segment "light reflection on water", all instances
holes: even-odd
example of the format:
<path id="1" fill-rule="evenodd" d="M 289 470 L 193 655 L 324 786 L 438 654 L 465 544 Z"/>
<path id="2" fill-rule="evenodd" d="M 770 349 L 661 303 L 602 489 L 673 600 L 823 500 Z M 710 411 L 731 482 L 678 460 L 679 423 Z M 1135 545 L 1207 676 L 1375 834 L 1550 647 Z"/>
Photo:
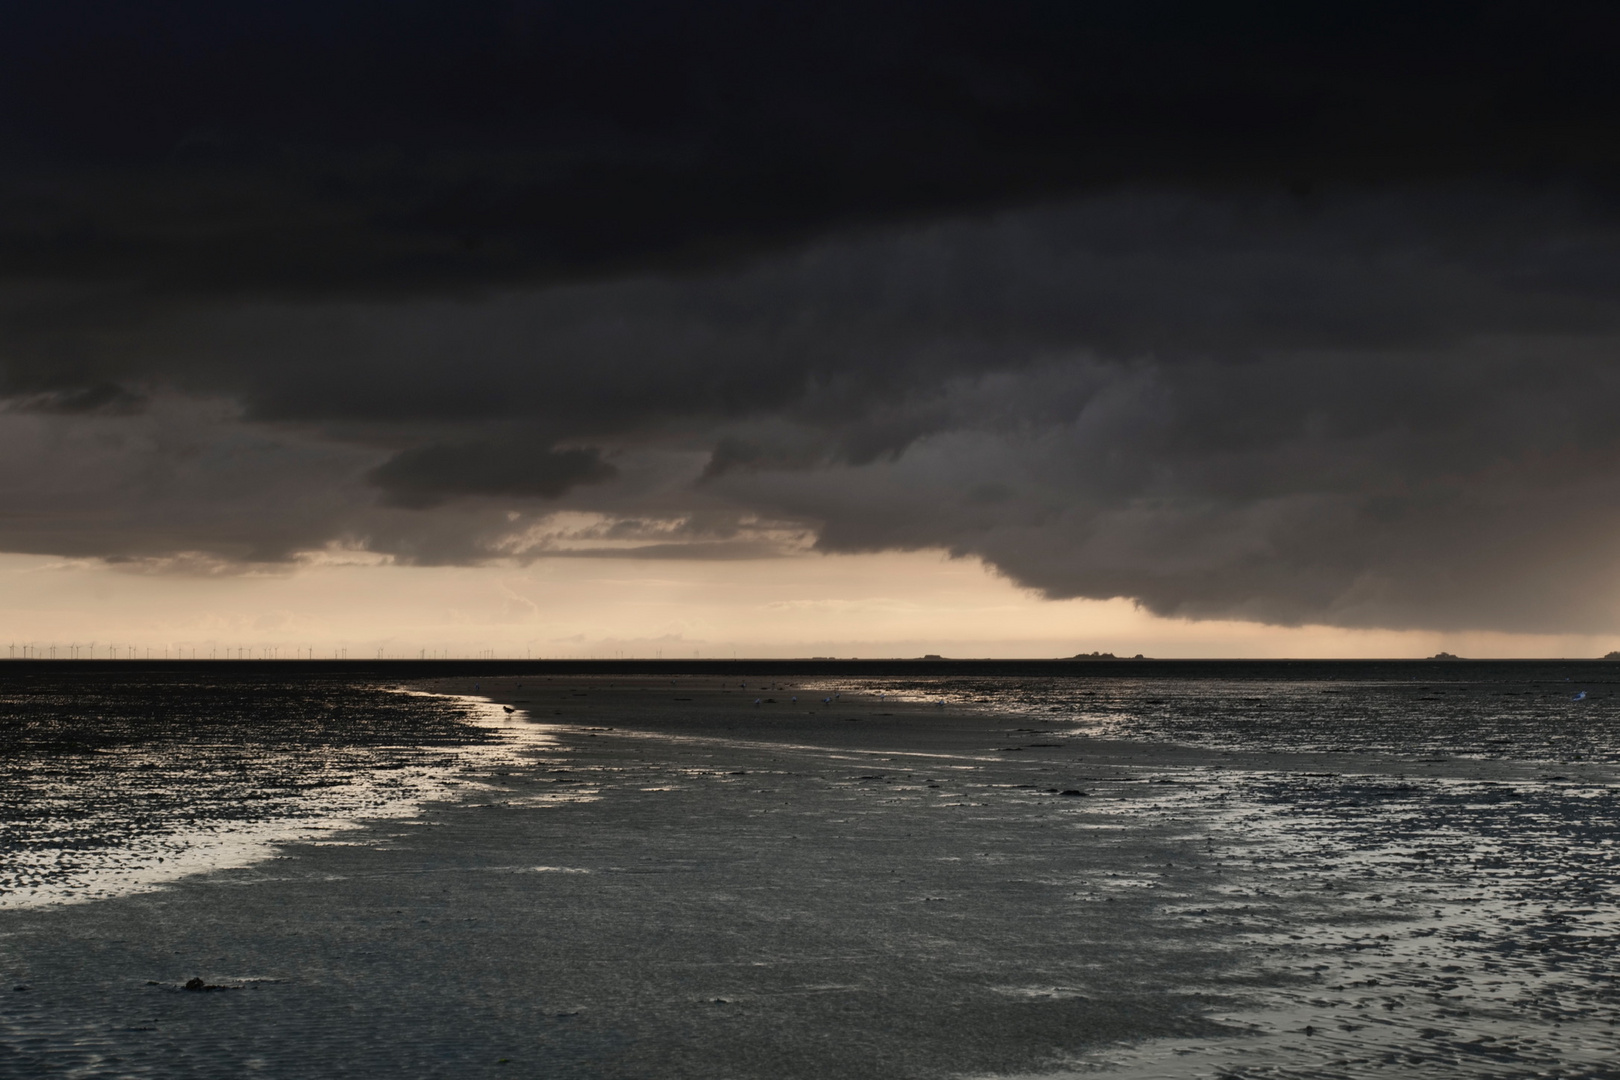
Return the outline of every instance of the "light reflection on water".
<path id="1" fill-rule="evenodd" d="M 1107 736 L 1208 748 L 1208 766 L 1138 768 L 1133 778 L 1165 781 L 1148 804 L 1120 804 L 1127 823 L 1180 823 L 1201 832 L 1200 849 L 1219 864 L 1219 883 L 1197 894 L 1167 895 L 1157 914 L 1169 923 L 1221 931 L 1233 961 L 1221 984 L 1204 988 L 1238 1007 L 1214 1012 L 1228 1036 L 1155 1042 L 1089 1055 L 1041 1075 L 1146 1078 L 1565 1077 L 1620 1077 L 1620 796 L 1609 765 L 1620 759 L 1616 699 L 1606 686 L 1575 704 L 1567 685 L 1287 684 L 1135 680 L 956 680 L 872 682 L 846 689 L 913 701 L 946 701 L 1001 714 L 1046 738 Z M 1330 755 L 1322 772 L 1264 767 L 1266 753 Z M 1092 890 L 1159 887 L 1147 874 L 1092 883 Z"/>
<path id="2" fill-rule="evenodd" d="M 1062 1064 L 1067 1074 L 1136 1077 L 1615 1077 L 1620 1053 L 1614 958 L 1620 939 L 1620 810 L 1610 775 L 1620 741 L 1620 700 L 1600 685 L 1578 704 L 1561 680 L 1435 684 L 1130 679 L 891 681 L 840 689 L 971 706 L 998 716 L 1046 746 L 1105 736 L 1201 748 L 1178 764 L 1122 764 L 1086 786 L 1107 797 L 1130 786 L 1132 797 L 1077 800 L 1093 829 L 1150 830 L 1184 839 L 1209 870 L 1186 878 L 1150 869 L 1073 881 L 1087 896 L 1151 896 L 1164 941 L 1222 942 L 1232 964 L 1209 985 L 1168 989 L 1211 994 L 1228 1035 L 1118 1047 Z M 396 712 L 369 698 L 367 706 L 416 734 L 387 741 L 356 733 L 244 743 L 214 736 L 118 744 L 124 767 L 108 770 L 93 746 L 34 756 L 18 790 L 40 794 L 39 813 L 5 836 L 18 885 L 58 890 L 49 896 L 87 900 L 93 880 L 115 893 L 264 852 L 266 845 L 367 816 L 393 816 L 458 787 L 463 767 L 485 768 L 513 744 L 486 736 L 545 738 L 544 730 L 470 699 L 421 699 L 422 715 Z M 964 775 L 939 788 L 940 807 L 985 804 L 967 800 Z M 1006 995 L 1080 994 L 1084 988 L 1006 986 Z M 50 802 L 77 783 L 102 794 Z"/>
<path id="3" fill-rule="evenodd" d="M 1027 678 L 1023 677 L 825 680 L 809 684 L 815 694 L 843 690 L 915 703 L 927 702 L 1073 727 L 1077 734 L 1167 742 L 1218 749 L 1296 753 L 1325 752 L 1386 753 L 1418 758 L 1435 753 L 1472 759 L 1553 762 L 1620 763 L 1620 684 L 1569 681 L 1538 670 L 1522 682 L 1502 677 L 1488 682 L 1200 679 L 1190 678 Z"/>
<path id="4" fill-rule="evenodd" d="M 1219 792 L 1191 789 L 1181 799 L 1202 805 L 1226 875 L 1219 906 L 1165 911 L 1167 917 L 1229 920 L 1239 979 L 1253 977 L 1252 1007 L 1221 1017 L 1234 1027 L 1234 1038 L 1132 1048 L 1088 1063 L 1128 1077 L 1351 1077 L 1382 1074 L 1406 1076 L 1614 1076 L 1620 1055 L 1614 960 L 1620 927 L 1613 891 L 1620 874 L 1614 790 L 1544 782 L 1511 784 L 1450 779 L 1399 780 L 1383 777 L 1306 778 L 1263 772 L 1226 776 Z"/>
<path id="5" fill-rule="evenodd" d="M 426 802 L 458 796 L 468 783 L 463 775 L 489 768 L 515 749 L 544 744 L 549 729 L 480 698 L 444 696 L 376 686 L 327 686 L 312 695 L 307 683 L 256 682 L 251 686 L 190 688 L 192 703 L 150 715 L 143 710 L 152 688 L 141 684 L 112 688 L 90 702 L 74 701 L 72 689 L 57 685 L 13 686 L 0 699 L 11 744 L 0 758 L 0 909 L 84 902 L 142 891 L 190 874 L 252 864 L 268 856 L 277 843 L 332 841 L 365 820 L 411 816 Z M 211 701 L 222 710 L 243 710 L 228 722 L 188 714 Z M 328 714 L 348 709 L 336 722 Z"/>

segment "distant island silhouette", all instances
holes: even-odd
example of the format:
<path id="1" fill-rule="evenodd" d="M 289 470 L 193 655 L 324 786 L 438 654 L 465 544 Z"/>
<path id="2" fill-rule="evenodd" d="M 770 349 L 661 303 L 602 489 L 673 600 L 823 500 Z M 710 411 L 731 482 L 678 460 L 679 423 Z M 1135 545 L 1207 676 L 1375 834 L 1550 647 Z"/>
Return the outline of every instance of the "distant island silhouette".
<path id="1" fill-rule="evenodd" d="M 1077 660 L 1115 660 L 1119 659 L 1138 660 L 1148 659 L 1142 654 L 1137 654 L 1132 657 L 1119 657 L 1110 652 L 1077 653 L 1072 659 Z"/>

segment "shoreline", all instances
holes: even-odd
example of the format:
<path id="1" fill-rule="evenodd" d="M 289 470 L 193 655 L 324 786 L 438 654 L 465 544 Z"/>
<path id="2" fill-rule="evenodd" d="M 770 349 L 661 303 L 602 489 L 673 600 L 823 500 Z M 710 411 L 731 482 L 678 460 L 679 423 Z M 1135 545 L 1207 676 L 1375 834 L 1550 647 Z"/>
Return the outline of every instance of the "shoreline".
<path id="1" fill-rule="evenodd" d="M 1362 1009 L 1391 1007 L 1382 1038 L 1417 1041 L 1432 1019 L 1413 1004 L 1444 984 L 1447 961 L 1492 962 L 1451 930 L 1489 934 L 1509 893 L 1482 893 L 1467 834 L 1435 833 L 1459 798 L 1472 805 L 1509 786 L 1545 803 L 1573 784 L 1597 792 L 1607 765 L 1553 782 L 1542 765 L 1460 758 L 1426 762 L 1359 755 L 1244 753 L 1076 735 L 1066 721 L 847 695 L 826 706 L 784 682 L 744 688 L 715 680 L 485 677 L 412 683 L 431 692 L 477 695 L 546 727 L 549 743 L 506 751 L 457 776 L 459 796 L 409 818 L 365 824 L 341 844 L 287 846 L 270 862 L 181 881 L 152 893 L 60 909 L 0 913 L 0 957 L 18 985 L 0 1019 L 0 1071 L 88 1068 L 116 1056 L 120 1076 L 203 1076 L 238 1068 L 273 1076 L 820 1077 L 1054 1076 L 1117 1065 L 1118 1076 L 1164 1075 L 1166 1056 L 1216 1072 L 1240 1058 L 1324 1066 L 1366 1038 L 1340 1029 Z M 1531 1005 L 1491 1004 L 1490 1023 L 1536 1033 Z M 1407 819 L 1432 852 L 1414 869 L 1400 831 Z M 1554 962 L 1522 973 L 1532 991 L 1560 977 Z M 200 996 L 179 989 L 192 977 L 233 990 Z M 1388 798 L 1393 818 L 1358 808 Z"/>
<path id="2" fill-rule="evenodd" d="M 1040 1067 L 1084 1046 L 1204 1031 L 1199 993 L 1178 991 L 1217 956 L 1156 947 L 1142 932 L 1143 898 L 1127 894 L 1070 901 L 1065 883 L 1038 884 L 1042 868 L 1072 859 L 1076 836 L 1021 825 L 1031 811 L 1085 817 L 1076 800 L 1018 790 L 980 720 L 891 704 L 862 724 L 817 716 L 785 718 L 767 740 L 737 738 L 760 721 L 738 694 L 717 695 L 729 708 L 694 700 L 685 727 L 651 704 L 651 687 L 621 692 L 571 686 L 546 698 L 569 719 L 552 744 L 466 775 L 463 801 L 431 805 L 415 819 L 364 824 L 347 844 L 287 847 L 270 862 L 184 880 L 152 892 L 77 907 L 0 913 L 7 977 L 30 989 L 13 994 L 1 1043 L 46 1054 L 14 1064 L 62 1066 L 104 1043 L 106 1009 L 145 1014 L 150 1031 L 113 1038 L 130 1075 L 200 1073 L 203 1060 L 289 1076 L 328 1076 L 333 1054 L 373 1060 L 353 1075 L 423 1075 L 445 1066 L 465 1075 L 916 1076 Z M 1170 833 L 1121 846 L 1113 835 L 1092 850 L 1124 873 L 1186 845 Z M 902 758 L 904 728 L 918 716 L 950 730 L 926 759 Z M 188 979 L 243 989 L 213 996 L 175 992 Z M 334 1016 L 351 1017 L 358 1046 L 339 1052 Z M 1092 985 L 1074 986 L 1068 954 L 1084 951 Z M 1086 918 L 1060 918 L 1055 908 L 1080 904 Z M 267 1025 L 276 1048 L 241 1025 Z M 235 1047 L 259 1045 L 259 1065 Z"/>

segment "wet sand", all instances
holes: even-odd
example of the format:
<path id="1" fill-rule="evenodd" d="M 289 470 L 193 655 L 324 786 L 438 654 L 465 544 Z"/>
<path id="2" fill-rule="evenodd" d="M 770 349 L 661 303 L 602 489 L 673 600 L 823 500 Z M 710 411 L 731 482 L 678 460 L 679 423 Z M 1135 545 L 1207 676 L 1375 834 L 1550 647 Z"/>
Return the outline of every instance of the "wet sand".
<path id="1" fill-rule="evenodd" d="M 1047 722 L 851 695 L 823 705 L 824 691 L 689 678 L 481 680 L 475 693 L 509 704 L 543 727 L 503 765 L 468 771 L 464 799 L 435 803 L 415 819 L 369 824 L 328 843 L 289 846 L 267 863 L 190 878 L 147 894 L 58 908 L 0 912 L 0 962 L 9 981 L 0 1011 L 0 1075 L 159 1076 L 938 1077 L 1074 1072 L 1117 1061 L 1146 1075 L 1197 1075 L 1191 1066 L 1132 1063 L 1126 1046 L 1209 1046 L 1242 1039 L 1251 998 L 1297 987 L 1308 999 L 1323 972 L 1289 963 L 1290 936 L 1304 955 L 1325 934 L 1350 934 L 1378 955 L 1366 897 L 1322 887 L 1322 871 L 1278 876 L 1264 845 L 1223 807 L 1230 777 L 1378 769 L 1369 756 L 1242 754 L 1081 737 Z M 1525 772 L 1511 763 L 1404 762 L 1389 767 L 1446 781 L 1498 782 Z M 474 694 L 469 678 L 423 686 L 442 693 Z M 192 977 L 221 990 L 185 991 Z"/>

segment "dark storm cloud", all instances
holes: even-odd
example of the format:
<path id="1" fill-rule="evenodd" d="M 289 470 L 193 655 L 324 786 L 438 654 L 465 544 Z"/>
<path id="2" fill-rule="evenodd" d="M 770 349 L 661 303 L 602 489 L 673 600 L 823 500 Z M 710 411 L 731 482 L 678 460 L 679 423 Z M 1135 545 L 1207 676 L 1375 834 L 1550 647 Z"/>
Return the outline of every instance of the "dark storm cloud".
<path id="1" fill-rule="evenodd" d="M 430 508 L 459 495 L 521 496 L 555 498 L 582 484 L 601 483 L 616 477 L 618 471 L 594 448 L 551 449 L 545 446 L 482 443 L 431 444 L 402 451 L 368 474 L 370 480 L 384 491 L 391 505 L 420 509 Z"/>
<path id="2" fill-rule="evenodd" d="M 39 394 L 14 400 L 12 407 L 20 411 L 60 414 L 82 414 L 89 413 L 124 414 L 142 411 L 147 403 L 145 396 L 115 383 L 104 382 L 74 390 Z"/>
<path id="3" fill-rule="evenodd" d="M 1620 325 L 1620 308 L 1604 274 L 1620 263 L 1620 224 L 1608 222 L 1578 193 L 1553 190 L 1531 198 L 1514 191 L 1448 188 L 1387 192 L 1341 191 L 1302 202 L 1290 196 L 1205 196 L 1174 191 L 1120 193 L 1052 206 L 836 238 L 706 275 L 646 275 L 469 297 L 398 300 L 252 301 L 198 306 L 118 330 L 57 328 L 34 349 L 19 331 L 8 368 L 24 386 L 43 384 L 69 355 L 83 377 L 99 384 L 160 376 L 199 392 L 232 396 L 258 419 L 322 423 L 537 424 L 562 439 L 627 434 L 696 417 L 704 423 L 786 410 L 807 422 L 848 430 L 848 455 L 858 459 L 899 447 L 927 426 L 912 392 L 967 373 L 1020 368 L 1043 356 L 1080 350 L 1115 358 L 1242 360 L 1283 351 L 1445 348 L 1487 334 L 1599 334 Z"/>
<path id="4" fill-rule="evenodd" d="M 66 5 L 0 14 L 0 440 L 23 469 L 1 484 L 0 547 L 188 566 L 272 563 L 336 543 L 426 564 L 593 553 L 742 557 L 813 542 L 831 552 L 944 546 L 1054 596 L 1130 596 L 1161 613 L 1363 625 L 1570 629 L 1620 628 L 1620 424 L 1620 214 L 1616 214 L 1617 90 L 1605 48 L 1620 27 L 1607 6 L 1074 4 L 397 4 Z"/>
<path id="5" fill-rule="evenodd" d="M 1612 178 L 1618 151 L 1609 46 L 1620 34 L 1620 18 L 1608 4 L 1063 2 L 776 0 L 549 2 L 521 0 L 178 3 L 66 0 L 50 5 L 10 5 L 0 17 L 0 128 L 8 193 L 0 223 L 0 275 L 135 278 L 156 291 L 243 290 L 309 295 L 484 285 L 725 259 L 830 229 L 1126 183 L 1258 183 L 1305 192 L 1322 183 L 1498 174 Z"/>
<path id="6" fill-rule="evenodd" d="M 820 547 L 834 551 L 871 551 L 946 543 L 957 553 L 983 556 L 1014 579 L 1056 596 L 1130 596 L 1163 614 L 1248 617 L 1283 623 L 1598 631 L 1612 627 L 1620 556 L 1613 541 L 1620 524 L 1617 339 L 1586 342 L 1503 341 L 1446 354 L 1287 356 L 1241 364 L 1061 363 L 1015 375 L 983 377 L 944 389 L 947 406 L 963 416 L 891 459 L 835 472 L 836 482 L 817 472 L 728 473 L 718 480 L 742 503 L 820 523 Z M 1033 411 L 1051 418 L 1038 426 L 1019 422 Z"/>

